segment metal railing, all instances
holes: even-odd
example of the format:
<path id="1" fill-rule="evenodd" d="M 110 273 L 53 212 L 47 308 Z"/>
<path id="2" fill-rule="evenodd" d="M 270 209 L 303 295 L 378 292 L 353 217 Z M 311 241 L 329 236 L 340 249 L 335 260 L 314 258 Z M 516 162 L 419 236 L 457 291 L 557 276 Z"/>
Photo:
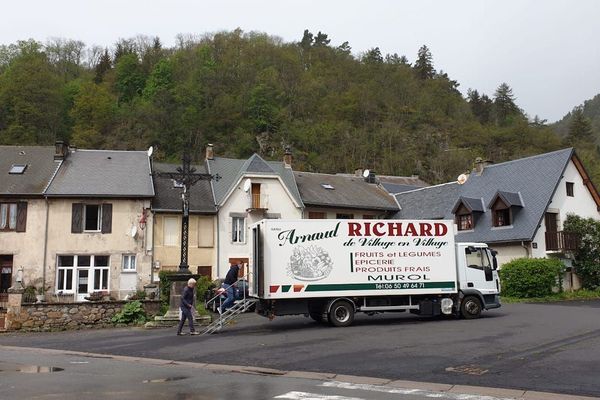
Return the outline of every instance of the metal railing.
<path id="1" fill-rule="evenodd" d="M 579 238 L 577 234 L 568 232 L 560 231 L 552 232 L 554 231 L 549 231 L 545 233 L 546 251 L 573 251 L 577 249 L 579 242 Z"/>
<path id="2" fill-rule="evenodd" d="M 238 279 L 233 285 L 237 285 L 240 282 L 245 281 L 245 285 L 243 289 L 243 294 L 241 299 L 235 300 L 231 307 L 224 311 L 219 313 L 219 318 L 206 327 L 202 334 L 210 334 L 220 330 L 224 327 L 225 324 L 234 319 L 239 315 L 249 309 L 257 300 L 246 296 L 246 291 L 248 283 L 247 274 L 243 277 Z M 222 293 L 219 293 L 204 303 L 207 307 L 212 302 L 220 301 L 218 307 L 222 308 L 222 303 L 221 299 Z"/>

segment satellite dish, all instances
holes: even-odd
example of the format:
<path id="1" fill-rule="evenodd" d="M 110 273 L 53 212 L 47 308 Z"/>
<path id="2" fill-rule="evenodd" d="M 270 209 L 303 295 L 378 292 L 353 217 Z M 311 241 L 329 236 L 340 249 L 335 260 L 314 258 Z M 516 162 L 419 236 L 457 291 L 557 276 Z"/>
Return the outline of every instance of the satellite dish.
<path id="1" fill-rule="evenodd" d="M 135 238 L 137 234 L 137 228 L 134 224 L 134 227 L 133 225 L 130 232 L 130 236 L 133 238 Z"/>
<path id="2" fill-rule="evenodd" d="M 247 178 L 249 179 L 246 179 L 243 185 L 243 189 L 246 193 L 250 191 L 252 182 L 251 183 L 251 179 Z"/>
<path id="3" fill-rule="evenodd" d="M 153 146 L 150 146 L 147 151 L 148 158 L 149 157 L 151 157 L 153 153 Z"/>
<path id="4" fill-rule="evenodd" d="M 363 172 L 363 176 L 364 178 L 368 178 L 370 174 L 370 170 L 369 169 L 365 169 Z"/>
<path id="5" fill-rule="evenodd" d="M 457 178 L 457 183 L 461 185 L 465 183 L 467 181 L 468 177 L 468 175 L 464 174 L 460 174 Z"/>

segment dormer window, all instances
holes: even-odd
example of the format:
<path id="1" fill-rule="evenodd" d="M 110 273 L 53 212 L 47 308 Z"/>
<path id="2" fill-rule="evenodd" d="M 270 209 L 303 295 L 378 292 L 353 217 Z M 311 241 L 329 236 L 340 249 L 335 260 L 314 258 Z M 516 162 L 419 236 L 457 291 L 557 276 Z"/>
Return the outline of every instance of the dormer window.
<path id="1" fill-rule="evenodd" d="M 27 167 L 27 164 L 12 164 L 12 165 L 9 171 L 9 174 L 23 174 L 25 171 Z"/>
<path id="2" fill-rule="evenodd" d="M 484 211 L 483 203 L 481 199 L 461 197 L 456 204 L 452 212 L 455 216 L 455 222 L 459 231 L 473 230 L 474 228 L 476 220 Z"/>
<path id="3" fill-rule="evenodd" d="M 513 223 L 514 215 L 517 209 L 524 207 L 520 194 L 511 192 L 498 191 L 491 201 L 489 206 L 492 211 L 492 222 L 494 227 L 498 227 L 511 226 Z"/>

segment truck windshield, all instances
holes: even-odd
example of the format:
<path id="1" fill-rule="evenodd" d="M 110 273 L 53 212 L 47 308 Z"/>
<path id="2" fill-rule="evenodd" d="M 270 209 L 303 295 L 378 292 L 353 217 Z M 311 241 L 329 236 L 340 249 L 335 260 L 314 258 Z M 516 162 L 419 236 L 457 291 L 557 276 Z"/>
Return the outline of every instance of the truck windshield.
<path id="1" fill-rule="evenodd" d="M 485 248 L 479 248 L 469 247 L 465 249 L 467 264 L 468 268 L 483 269 L 485 267 L 490 267 L 491 269 L 491 264 L 488 255 L 488 253 Z"/>

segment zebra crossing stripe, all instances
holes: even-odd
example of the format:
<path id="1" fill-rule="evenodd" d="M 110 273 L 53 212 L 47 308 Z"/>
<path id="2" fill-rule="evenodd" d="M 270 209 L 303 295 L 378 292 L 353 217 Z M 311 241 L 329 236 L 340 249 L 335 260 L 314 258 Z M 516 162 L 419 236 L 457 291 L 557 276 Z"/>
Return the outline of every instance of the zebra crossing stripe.
<path id="1" fill-rule="evenodd" d="M 312 393 L 304 392 L 293 391 L 274 397 L 276 399 L 302 400 L 365 400 L 360 398 L 342 396 L 334 395 L 327 395 Z"/>
<path id="2" fill-rule="evenodd" d="M 354 384 L 345 382 L 331 381 L 329 382 L 325 382 L 320 385 L 322 387 L 368 391 L 372 391 L 392 394 L 415 395 L 428 398 L 441 398 L 445 400 L 513 400 L 515 399 L 502 398 L 491 396 L 445 392 L 432 391 L 417 389 L 410 389 L 376 385 L 364 384 Z"/>

